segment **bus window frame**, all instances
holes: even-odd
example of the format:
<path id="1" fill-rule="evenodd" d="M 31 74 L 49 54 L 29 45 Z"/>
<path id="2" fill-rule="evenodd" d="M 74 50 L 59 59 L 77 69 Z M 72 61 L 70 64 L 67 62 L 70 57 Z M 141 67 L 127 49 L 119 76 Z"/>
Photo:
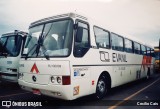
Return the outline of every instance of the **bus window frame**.
<path id="1" fill-rule="evenodd" d="M 134 47 L 133 42 L 131 39 L 125 38 L 124 39 L 124 50 L 126 53 L 130 53 L 134 54 L 134 48 L 133 45 Z M 125 49 L 125 39 L 131 41 L 132 45 L 132 52 L 127 52 Z"/>
<path id="2" fill-rule="evenodd" d="M 134 54 L 141 55 L 141 44 L 135 41 L 133 41 L 134 49 Z M 139 54 L 137 53 L 135 53 L 135 43 L 139 44 L 140 45 Z"/>
<path id="3" fill-rule="evenodd" d="M 147 46 L 146 48 L 149 48 L 150 50 L 149 50 L 149 55 L 148 55 L 148 52 L 147 52 L 147 56 L 151 56 L 151 48 Z M 148 51 L 148 50 L 147 51 Z"/>
<path id="4" fill-rule="evenodd" d="M 22 45 L 24 42 L 24 40 L 22 36 L 23 35 L 17 34 L 12 35 L 15 37 L 20 37 L 21 39 L 21 40 L 20 44 L 21 42 L 20 46 L 21 45 L 18 51 L 17 55 L 12 56 L 8 55 L 6 56 L 9 57 L 17 57 L 22 54 Z M 5 47 L 8 41 L 8 37 L 13 37 L 11 36 L 4 36 L 2 35 L 1 39 L 3 37 L 7 37 L 7 39 L 5 43 L 6 43 L 5 45 Z M 16 40 L 16 39 L 15 38 L 15 40 Z"/>
<path id="5" fill-rule="evenodd" d="M 124 37 L 113 32 L 111 32 L 111 39 L 110 37 L 111 41 L 111 46 L 112 50 L 114 50 L 124 52 L 125 51 L 124 48 Z M 123 50 L 115 49 L 112 48 L 112 34 L 116 35 L 117 36 L 122 38 L 123 44 Z"/>
<path id="6" fill-rule="evenodd" d="M 29 26 L 29 29 L 40 25 L 44 25 L 44 27 L 45 29 L 45 25 L 48 23 L 51 23 L 59 21 L 67 20 L 71 20 L 71 21 L 73 24 L 74 26 L 74 20 L 72 18 L 68 17 L 65 18 L 55 19 L 43 22 L 36 24 L 32 26 Z M 71 47 L 71 49 L 69 53 L 67 54 L 69 55 L 63 56 L 50 56 L 50 58 L 65 58 L 71 56 L 73 47 L 73 43 L 74 31 L 74 27 L 72 27 L 71 34 L 72 32 L 71 44 L 72 42 Z M 30 56 L 26 58 L 46 58 L 44 56 L 40 56 L 34 57 Z M 23 54 L 24 48 L 23 46 L 23 51 L 21 53 L 21 58 L 25 58 L 25 55 Z M 25 42 L 26 40 L 28 36 L 26 36 Z M 25 44 L 24 45 L 25 47 Z"/>
<path id="7" fill-rule="evenodd" d="M 96 44 L 98 48 L 111 49 L 111 35 L 110 31 L 109 31 L 98 26 L 94 25 L 93 28 L 93 30 Z M 109 47 L 105 47 L 99 46 L 97 44 L 95 31 L 94 30 L 96 28 L 98 28 L 103 30 L 104 31 L 108 33 L 109 39 Z"/>
<path id="8" fill-rule="evenodd" d="M 155 55 L 154 50 L 152 47 L 150 51 L 151 51 L 151 57 L 154 57 L 155 59 Z M 153 50 L 153 54 L 152 52 Z"/>
<path id="9" fill-rule="evenodd" d="M 89 44 L 88 48 L 86 46 L 86 49 L 88 49 L 82 56 L 76 56 L 74 52 L 75 50 L 75 42 L 76 44 L 75 40 L 77 36 L 77 28 L 74 28 L 74 38 L 73 42 L 74 40 L 73 49 L 73 56 L 77 58 L 83 58 L 87 53 L 91 47 L 91 43 L 90 32 L 90 26 L 88 22 L 78 19 L 77 20 L 76 18 L 75 23 L 77 26 L 78 28 L 78 22 L 86 24 L 88 28 L 88 40 Z M 86 27 L 85 29 L 87 29 Z"/>

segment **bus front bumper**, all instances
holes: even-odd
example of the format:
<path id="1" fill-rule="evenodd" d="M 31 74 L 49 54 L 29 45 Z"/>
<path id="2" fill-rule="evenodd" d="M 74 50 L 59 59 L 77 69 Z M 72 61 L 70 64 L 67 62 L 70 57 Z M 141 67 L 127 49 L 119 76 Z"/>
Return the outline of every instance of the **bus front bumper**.
<path id="1" fill-rule="evenodd" d="M 49 84 L 45 85 L 35 84 L 27 82 L 26 82 L 23 80 L 18 80 L 18 82 L 20 86 L 22 89 L 33 93 L 39 95 L 45 95 L 61 99 L 68 100 L 72 100 L 76 98 L 73 98 L 73 87 L 72 89 L 71 85 L 57 85 Z"/>
<path id="2" fill-rule="evenodd" d="M 17 77 L 18 72 L 8 72 L 0 71 L 0 79 L 3 81 L 14 82 L 18 82 L 18 75 Z"/>

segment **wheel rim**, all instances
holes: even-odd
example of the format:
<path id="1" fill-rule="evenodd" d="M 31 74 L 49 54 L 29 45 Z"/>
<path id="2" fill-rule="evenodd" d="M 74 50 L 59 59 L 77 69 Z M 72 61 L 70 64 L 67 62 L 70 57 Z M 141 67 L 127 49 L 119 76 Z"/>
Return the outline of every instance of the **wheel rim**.
<path id="1" fill-rule="evenodd" d="M 101 79 L 98 83 L 98 87 L 96 88 L 98 88 L 98 92 L 102 94 L 106 91 L 105 90 L 106 86 L 104 81 L 102 80 Z"/>

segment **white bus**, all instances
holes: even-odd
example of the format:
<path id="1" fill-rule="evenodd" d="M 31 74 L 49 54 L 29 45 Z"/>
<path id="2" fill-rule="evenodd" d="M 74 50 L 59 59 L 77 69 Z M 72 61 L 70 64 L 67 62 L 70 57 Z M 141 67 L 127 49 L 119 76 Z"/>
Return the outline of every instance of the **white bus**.
<path id="1" fill-rule="evenodd" d="M 19 62 L 21 55 L 22 46 L 25 40 L 25 38 L 27 34 L 27 33 L 21 31 L 15 30 L 14 32 L 3 34 L 1 38 L 0 39 L 0 48 L 1 46 L 0 51 L 0 80 L 5 81 L 14 82 L 18 82 L 18 76 Z"/>
<path id="2" fill-rule="evenodd" d="M 99 99 L 103 98 L 109 89 L 126 83 L 137 80 L 141 78 L 148 77 L 152 74 L 153 70 L 153 59 L 151 52 L 153 48 L 150 47 L 137 41 L 132 40 L 124 36 L 119 35 L 110 31 L 104 26 L 99 25 L 85 17 L 74 13 L 68 13 L 47 18 L 31 23 L 28 36 L 26 40 L 20 61 L 19 76 L 18 82 L 22 89 L 32 92 L 35 94 L 41 95 L 41 94 L 67 100 L 72 100 L 86 95 L 93 94 Z"/>

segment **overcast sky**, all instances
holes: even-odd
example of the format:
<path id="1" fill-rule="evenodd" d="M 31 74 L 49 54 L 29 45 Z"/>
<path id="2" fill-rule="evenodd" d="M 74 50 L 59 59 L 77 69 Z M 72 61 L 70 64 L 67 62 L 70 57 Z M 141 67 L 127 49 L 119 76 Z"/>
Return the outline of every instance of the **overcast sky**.
<path id="1" fill-rule="evenodd" d="M 72 11 L 72 12 L 76 11 L 79 13 L 81 13 L 106 24 L 107 25 L 112 26 L 112 28 L 116 28 L 118 30 L 130 35 L 143 42 L 147 42 L 145 43 L 150 44 L 153 46 L 158 46 L 158 42 L 160 38 L 160 0 L 0 0 L 0 35 L 4 33 L 12 31 L 16 29 L 26 31 L 28 31 L 29 24 L 34 21 L 38 20 L 42 18 L 52 16 L 59 13 L 64 13 Z"/>

